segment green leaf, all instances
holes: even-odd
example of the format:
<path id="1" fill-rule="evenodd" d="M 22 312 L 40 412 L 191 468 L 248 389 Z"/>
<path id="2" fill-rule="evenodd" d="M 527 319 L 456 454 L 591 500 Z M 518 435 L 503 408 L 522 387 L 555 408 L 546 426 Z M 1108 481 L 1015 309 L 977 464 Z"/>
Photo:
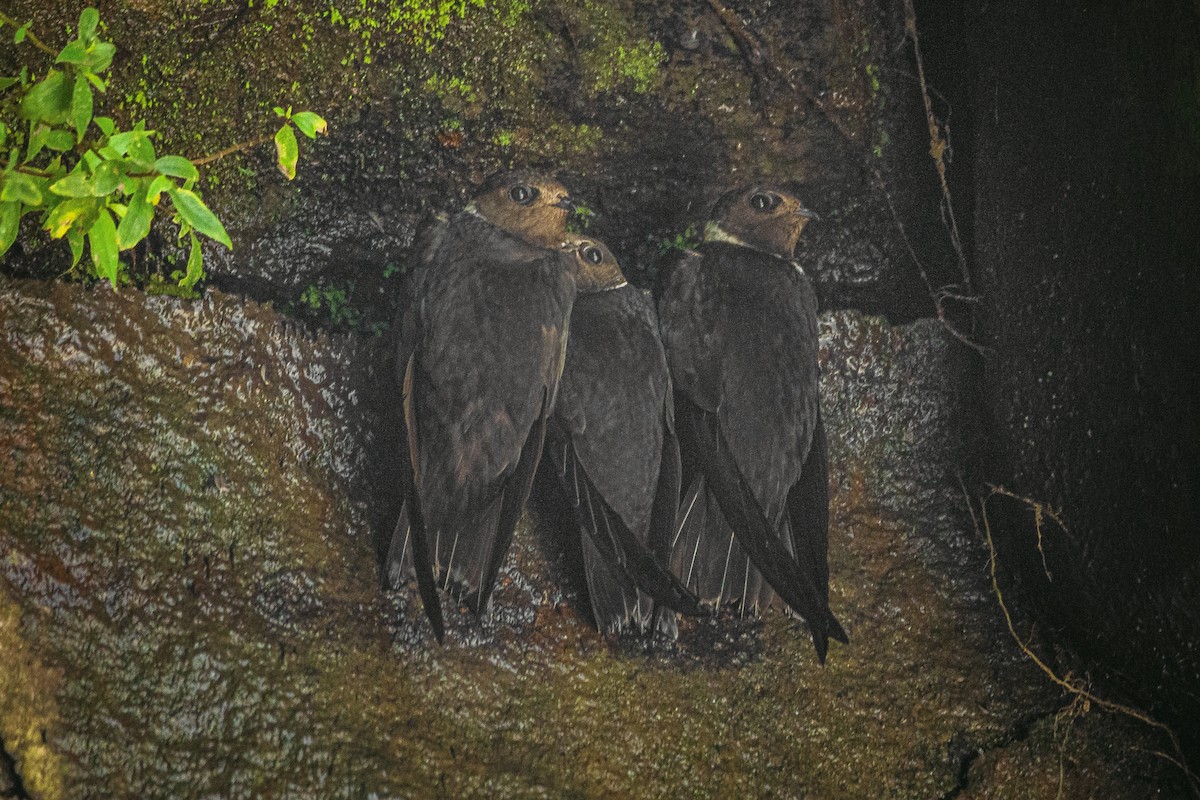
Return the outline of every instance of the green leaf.
<path id="1" fill-rule="evenodd" d="M 31 122 L 31 130 L 28 138 L 25 162 L 29 163 L 44 149 L 46 137 L 51 129 L 44 124 L 40 124 L 35 127 Z"/>
<path id="2" fill-rule="evenodd" d="M 71 269 L 74 269 L 79 262 L 83 252 L 85 239 L 84 234 L 80 231 L 73 228 L 67 232 L 66 236 L 71 250 L 72 256 Z"/>
<path id="3" fill-rule="evenodd" d="M 204 278 L 204 272 L 202 262 L 202 252 L 199 241 L 194 233 L 190 233 L 191 245 L 186 274 L 179 279 L 179 285 L 190 288 Z"/>
<path id="4" fill-rule="evenodd" d="M 309 138 L 314 138 L 318 134 L 327 134 L 327 123 L 322 117 L 313 112 L 303 111 L 295 114 L 291 117 L 291 121 L 295 124 L 298 129 Z"/>
<path id="5" fill-rule="evenodd" d="M 90 175 L 77 167 L 70 174 L 50 185 L 49 189 L 53 194 L 70 198 L 81 198 L 94 196 L 92 179 Z"/>
<path id="6" fill-rule="evenodd" d="M 157 157 L 152 143 L 148 137 L 133 141 L 129 149 L 129 156 L 138 172 L 149 172 L 154 170 L 154 166 Z"/>
<path id="7" fill-rule="evenodd" d="M 132 148 L 136 147 L 138 142 L 145 139 L 155 132 L 142 130 L 136 128 L 133 130 L 110 135 L 107 145 L 120 155 L 124 155 L 131 152 Z M 155 159 L 151 158 L 151 162 Z"/>
<path id="8" fill-rule="evenodd" d="M 184 220 L 199 232 L 223 244 L 228 248 L 232 250 L 232 243 L 224 227 L 218 219 L 196 194 L 186 189 L 173 189 L 168 191 L 174 206 Z"/>
<path id="9" fill-rule="evenodd" d="M 47 131 L 44 136 L 44 141 L 45 145 L 53 150 L 60 152 L 64 152 L 73 148 L 75 140 L 68 131 L 60 129 L 53 129 Z"/>
<path id="10" fill-rule="evenodd" d="M 154 214 L 154 206 L 149 203 L 145 191 L 135 191 L 124 216 L 117 229 L 117 241 L 119 250 L 126 250 L 134 246 L 148 235 Z"/>
<path id="11" fill-rule="evenodd" d="M 88 7 L 81 14 L 79 22 L 78 31 L 80 39 L 85 41 L 89 41 L 94 38 L 100 17 L 97 9 Z"/>
<path id="12" fill-rule="evenodd" d="M 87 237 L 93 264 L 98 277 L 108 279 L 115 290 L 117 283 L 120 265 L 118 253 L 116 228 L 111 216 L 106 209 L 101 209 L 96 220 L 88 231 Z"/>
<path id="13" fill-rule="evenodd" d="M 115 124 L 111 117 L 100 116 L 94 117 L 93 121 L 96 125 L 106 137 L 112 135 L 115 128 Z"/>
<path id="14" fill-rule="evenodd" d="M 0 189 L 0 201 L 17 201 L 27 206 L 40 207 L 44 201 L 44 194 L 43 190 L 46 180 L 15 171 L 0 178 L 2 185 Z"/>
<path id="15" fill-rule="evenodd" d="M 95 170 L 92 180 L 92 195 L 99 197 L 106 196 L 117 190 L 124 176 L 119 161 L 105 161 Z"/>
<path id="16" fill-rule="evenodd" d="M 161 193 L 167 191 L 174 189 L 176 185 L 169 177 L 162 175 L 158 175 L 150 184 L 147 191 L 147 200 L 153 205 L 158 205 Z"/>
<path id="17" fill-rule="evenodd" d="M 286 113 L 282 107 L 277 106 L 272 109 L 276 115 L 281 117 L 285 117 Z"/>
<path id="18" fill-rule="evenodd" d="M 189 159 L 179 156 L 163 156 L 154 162 L 154 170 L 162 174 L 186 180 L 195 180 L 200 176 L 194 164 Z"/>
<path id="19" fill-rule="evenodd" d="M 18 78 L 6 78 L 0 78 L 0 91 L 3 91 L 20 82 Z"/>
<path id="20" fill-rule="evenodd" d="M 115 45 L 107 42 L 100 41 L 95 43 L 89 50 L 88 56 L 83 65 L 93 72 L 101 72 L 105 70 L 110 66 L 116 51 Z"/>
<path id="21" fill-rule="evenodd" d="M 62 72 L 52 69 L 44 79 L 32 87 L 21 102 L 21 113 L 24 118 L 34 122 L 42 121 L 52 125 L 64 122 L 70 109 L 72 96 L 72 87 L 68 85 Z"/>
<path id="22" fill-rule="evenodd" d="M 66 45 L 56 58 L 55 63 L 67 63 L 77 65 L 83 64 L 88 59 L 87 45 L 80 39 L 76 39 Z"/>
<path id="23" fill-rule="evenodd" d="M 93 101 L 93 93 L 86 78 L 81 75 L 76 77 L 72 97 L 70 117 L 76 131 L 76 143 L 81 142 L 85 132 L 92 119 L 94 106 Z"/>
<path id="24" fill-rule="evenodd" d="M 13 40 L 14 44 L 20 44 L 25 40 L 29 28 L 32 23 L 28 22 L 19 27 L 14 36 Z"/>
<path id="25" fill-rule="evenodd" d="M 106 83 L 99 77 L 92 72 L 88 72 L 84 75 L 91 84 L 99 91 L 103 93 L 106 91 Z"/>
<path id="26" fill-rule="evenodd" d="M 296 164 L 298 157 L 298 146 L 294 131 L 288 123 L 279 129 L 274 139 L 277 151 L 277 164 L 280 170 L 288 180 L 293 180 L 296 175 Z"/>
<path id="27" fill-rule="evenodd" d="M 7 252 L 16 239 L 19 227 L 21 203 L 15 200 L 0 202 L 0 256 Z"/>

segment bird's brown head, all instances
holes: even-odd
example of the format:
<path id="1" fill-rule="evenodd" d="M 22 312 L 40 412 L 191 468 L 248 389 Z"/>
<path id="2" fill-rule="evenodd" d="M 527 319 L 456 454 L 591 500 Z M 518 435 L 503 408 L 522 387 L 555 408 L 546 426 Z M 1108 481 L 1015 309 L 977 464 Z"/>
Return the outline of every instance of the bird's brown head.
<path id="1" fill-rule="evenodd" d="M 552 177 L 529 171 L 504 171 L 491 175 L 480 188 L 467 208 L 490 223 L 535 246 L 558 249 L 567 237 L 566 223 L 568 211 L 574 209 L 574 202 L 565 187 Z"/>
<path id="2" fill-rule="evenodd" d="M 803 229 L 809 221 L 817 218 L 814 213 L 806 209 L 794 195 L 781 190 L 759 186 L 737 188 L 722 196 L 715 206 L 712 217 L 705 231 L 705 240 L 724 240 L 746 245 L 757 250 L 787 259 L 793 258 L 796 245 Z"/>
<path id="3" fill-rule="evenodd" d="M 596 239 L 576 236 L 567 239 L 562 245 L 563 250 L 572 254 L 576 261 L 577 271 L 576 282 L 578 293 L 593 293 L 624 286 L 627 282 L 615 257 L 604 243 Z"/>

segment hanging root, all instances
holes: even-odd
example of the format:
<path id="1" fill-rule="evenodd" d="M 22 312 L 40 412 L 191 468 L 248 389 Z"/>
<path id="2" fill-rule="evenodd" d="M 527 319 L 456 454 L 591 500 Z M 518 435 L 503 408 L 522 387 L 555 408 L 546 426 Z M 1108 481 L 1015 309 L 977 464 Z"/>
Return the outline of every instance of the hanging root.
<path id="1" fill-rule="evenodd" d="M 1171 728 L 1139 709 L 1102 698 L 1093 692 L 1085 681 L 1069 675 L 1062 677 L 1039 657 L 1017 631 L 1000 586 L 997 575 L 997 554 L 987 513 L 987 502 L 997 495 L 1017 500 L 1033 507 L 1038 525 L 1039 547 L 1041 551 L 1041 523 L 1047 516 L 1066 530 L 1060 515 L 1047 505 L 1016 494 L 1002 487 L 991 487 L 988 495 L 980 500 L 978 514 L 970 496 L 960 480 L 976 532 L 985 540 L 988 551 L 991 586 L 1011 636 L 1025 656 L 1041 670 L 1051 681 L 1073 698 L 1067 708 L 1069 717 L 1081 716 L 1095 707 L 1111 713 L 1127 716 L 1161 733 L 1170 744 L 1171 753 L 1156 751 L 1145 751 L 1166 761 L 1181 771 L 1193 796 L 1200 799 L 1200 778 L 1189 768 L 1177 735 Z M 1060 787 L 1062 775 L 1060 763 Z"/>

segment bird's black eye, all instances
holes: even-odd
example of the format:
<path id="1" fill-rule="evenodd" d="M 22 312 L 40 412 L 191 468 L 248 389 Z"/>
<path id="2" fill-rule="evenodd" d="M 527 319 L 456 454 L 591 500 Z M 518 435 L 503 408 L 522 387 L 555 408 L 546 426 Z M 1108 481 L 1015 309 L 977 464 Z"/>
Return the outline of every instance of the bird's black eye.
<path id="1" fill-rule="evenodd" d="M 758 211 L 766 211 L 773 210 L 780 202 L 782 198 L 773 194 L 760 192 L 752 195 L 749 200 L 750 207 Z"/>
<path id="2" fill-rule="evenodd" d="M 582 249 L 582 254 L 586 260 L 593 264 L 600 264 L 604 259 L 602 251 L 597 247 L 590 245 L 585 245 Z"/>
<path id="3" fill-rule="evenodd" d="M 509 193 L 509 197 L 514 201 L 523 205 L 527 205 L 533 201 L 539 195 L 539 190 L 533 187 L 521 184 L 517 184 L 510 188 Z"/>

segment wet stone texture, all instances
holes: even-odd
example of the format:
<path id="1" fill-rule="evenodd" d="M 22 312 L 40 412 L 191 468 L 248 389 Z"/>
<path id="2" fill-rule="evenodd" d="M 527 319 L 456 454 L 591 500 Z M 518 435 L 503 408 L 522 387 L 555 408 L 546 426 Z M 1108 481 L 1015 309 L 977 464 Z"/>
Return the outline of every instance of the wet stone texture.
<path id="1" fill-rule="evenodd" d="M 277 177 L 269 145 L 206 164 L 199 188 L 229 229 L 236 249 L 206 248 L 207 295 L 198 303 L 10 279 L 56 277 L 66 269 L 66 248 L 37 236 L 33 214 L 0 270 L 0 634 L 0 796 L 71 797 L 1174 797 L 1182 794 L 1161 740 L 1100 712 L 1070 705 L 1013 645 L 990 585 L 986 553 L 963 495 L 999 480 L 1070 511 L 1075 530 L 1098 520 L 1118 535 L 1084 543 L 1120 574 L 1129 551 L 1158 554 L 1115 592 L 1095 592 L 1069 537 L 1049 537 L 1044 554 L 996 520 L 1003 575 L 1023 577 L 1010 600 L 1020 634 L 1052 653 L 1046 625 L 1077 617 L 1080 675 L 1115 652 L 1133 680 L 1112 682 L 1186 720 L 1195 702 L 1195 582 L 1161 580 L 1195 574 L 1194 525 L 1170 525 L 1174 549 L 1119 544 L 1144 506 L 1170 508 L 1171 521 L 1197 516 L 1170 459 L 1195 447 L 1193 401 L 1113 403 L 1089 377 L 1098 351 L 1107 387 L 1133 385 L 1143 398 L 1178 396 L 1199 350 L 1173 334 L 1124 338 L 1123 319 L 1187 321 L 1195 285 L 1125 261 L 1143 251 L 1137 187 L 1188 181 L 1186 169 L 1147 173 L 1128 160 L 1121 185 L 1104 184 L 1112 152 L 1171 152 L 1142 142 L 1159 75 L 1191 76 L 1173 63 L 1126 74 L 1103 35 L 1151 17 L 1096 18 L 1072 50 L 1076 13 L 1024 7 L 917 4 L 938 117 L 954 126 L 949 172 L 974 274 L 990 361 L 971 355 L 933 321 L 889 327 L 933 314 L 932 291 L 964 280 L 946 234 L 901 2 L 866 0 L 646 4 L 620 0 L 499 0 L 487 3 L 119 0 L 100 9 L 118 53 L 98 109 L 126 128 L 141 119 L 160 132 L 158 151 L 198 157 L 274 131 L 276 104 L 316 110 L 330 120 L 331 136 L 302 144 L 298 180 Z M 448 644 L 434 644 L 412 590 L 379 591 L 377 561 L 394 519 L 395 390 L 386 353 L 413 238 L 430 213 L 460 210 L 475 183 L 507 165 L 554 170 L 591 211 L 580 224 L 612 245 L 634 284 L 652 286 L 659 257 L 693 240 L 705 208 L 733 182 L 762 178 L 793 188 L 819 215 L 797 250 L 821 297 L 826 412 L 831 441 L 833 606 L 853 638 L 818 669 L 807 636 L 789 620 L 686 622 L 677 645 L 600 638 L 591 628 L 554 503 L 538 494 L 502 574 L 494 617 L 482 624 L 448 606 Z M 55 46 L 79 15 L 74 4 L 13 0 L 5 10 Z M 130 261 L 135 281 L 171 273 L 173 229 L 163 222 Z M 1124 461 L 1125 438 L 1092 422 L 1120 408 L 1152 434 Z M 46 67 L 29 44 L 0 47 L 0 76 Z M 972 55 L 937 70 L 938 36 Z M 1106 126 L 1089 117 L 1093 97 L 1114 98 Z M 1144 473 L 1142 495 L 1122 491 L 1131 463 Z M 1148 97 L 1133 115 L 1119 105 L 1130 94 Z M 1122 306 L 1127 277 L 1143 302 Z M 1096 597 L 1115 612 L 1094 626 Z M 297 318 L 337 335 L 301 331 Z M 1130 369 L 1158 351 L 1155 369 Z M 1186 214 L 1173 231 L 1200 230 Z"/>
<path id="2" fill-rule="evenodd" d="M 786 618 L 685 622 L 676 645 L 601 638 L 589 625 L 577 592 L 547 579 L 559 573 L 548 519 L 523 523 L 501 581 L 495 617 L 481 624 L 452 611 L 446 646 L 432 641 L 413 588 L 379 591 L 374 543 L 386 521 L 388 425 L 389 380 L 384 355 L 375 337 L 312 337 L 262 305 L 214 292 L 197 302 L 5 279 L 0 286 L 0 613 L 0 788 L 39 798 L 128 797 L 1031 797 L 1063 783 L 1066 797 L 1161 797 L 1164 766 L 1143 734 L 1096 712 L 1076 722 L 1055 716 L 1064 703 L 1011 643 L 990 594 L 985 561 L 953 473 L 964 443 L 959 346 L 932 321 L 899 328 L 857 313 L 826 313 L 821 324 L 833 491 L 832 604 L 853 638 L 818 668 L 807 633 Z"/>

